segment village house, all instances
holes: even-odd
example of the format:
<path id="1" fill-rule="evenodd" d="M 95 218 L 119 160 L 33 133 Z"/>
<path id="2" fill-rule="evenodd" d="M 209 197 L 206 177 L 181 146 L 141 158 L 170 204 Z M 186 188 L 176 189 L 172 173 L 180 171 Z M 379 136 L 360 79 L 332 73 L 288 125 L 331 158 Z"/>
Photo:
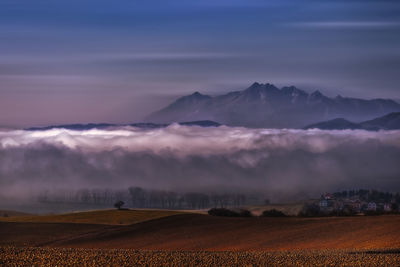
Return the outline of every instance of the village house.
<path id="1" fill-rule="evenodd" d="M 349 207 L 349 208 L 355 212 L 359 213 L 360 211 L 361 213 L 361 209 L 362 205 L 361 201 L 357 199 L 358 200 L 354 200 L 346 201 L 344 205 L 345 206 Z"/>
<path id="2" fill-rule="evenodd" d="M 325 213 L 330 212 L 336 209 L 336 201 L 331 194 L 327 193 L 327 194 L 321 196 L 321 198 L 319 202 L 319 205 L 320 211 L 325 212 Z"/>
<path id="3" fill-rule="evenodd" d="M 344 208 L 345 203 L 344 202 L 340 200 L 336 200 L 334 204 L 334 210 L 339 211 L 343 210 Z"/>
<path id="4" fill-rule="evenodd" d="M 395 199 L 394 198 L 385 200 L 385 198 L 378 202 L 374 201 L 371 198 L 368 202 L 368 196 L 362 195 L 345 195 L 338 193 L 333 194 L 328 193 L 321 195 L 320 199 L 315 204 L 319 207 L 319 211 L 324 214 L 327 214 L 340 212 L 348 214 L 358 214 L 362 212 L 371 212 L 388 213 L 393 211 L 400 212 L 400 208 Z"/>
<path id="5" fill-rule="evenodd" d="M 319 202 L 319 206 L 320 208 L 324 208 L 328 207 L 328 201 L 325 199 L 321 199 Z"/>
<path id="6" fill-rule="evenodd" d="M 376 211 L 377 207 L 376 203 L 374 202 L 369 202 L 368 205 L 367 210 L 370 211 Z"/>
<path id="7" fill-rule="evenodd" d="M 385 203 L 384 206 L 384 211 L 387 212 L 393 211 L 392 210 L 391 204 L 387 203 Z"/>

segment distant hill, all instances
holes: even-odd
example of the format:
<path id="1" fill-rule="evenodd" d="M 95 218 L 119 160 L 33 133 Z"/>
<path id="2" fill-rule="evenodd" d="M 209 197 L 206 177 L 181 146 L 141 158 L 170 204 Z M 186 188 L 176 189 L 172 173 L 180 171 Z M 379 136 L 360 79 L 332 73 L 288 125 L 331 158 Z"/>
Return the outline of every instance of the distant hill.
<path id="1" fill-rule="evenodd" d="M 382 117 L 366 121 L 361 123 L 361 125 L 363 129 L 372 130 L 377 130 L 381 129 L 388 130 L 395 130 L 400 129 L 400 112 L 394 112 Z"/>
<path id="2" fill-rule="evenodd" d="M 64 129 L 73 130 L 84 130 L 97 129 L 101 129 L 118 126 L 117 124 L 99 123 L 90 123 L 88 124 L 71 124 L 57 125 L 53 125 L 41 127 L 32 127 L 25 129 L 30 131 L 41 130 L 60 129 L 60 128 Z"/>
<path id="3" fill-rule="evenodd" d="M 8 222 L 53 223 L 72 223 L 95 224 L 100 224 L 119 225 L 123 224 L 127 225 L 160 218 L 180 214 L 184 214 L 184 212 L 168 210 L 153 210 L 149 209 L 147 210 L 143 209 L 139 210 L 119 210 L 114 209 L 110 210 L 100 210 L 76 212 L 70 213 L 51 215 L 32 215 L 21 213 L 16 214 L 14 213 L 8 212 L 9 216 L 0 217 L 0 222 Z"/>
<path id="4" fill-rule="evenodd" d="M 316 128 L 326 130 L 332 130 L 355 129 L 359 129 L 375 131 L 380 130 L 396 130 L 400 129 L 400 112 L 395 112 L 387 115 L 370 120 L 359 123 L 354 123 L 342 118 L 339 118 L 310 125 L 305 127 L 305 129 L 309 129 Z"/>
<path id="5" fill-rule="evenodd" d="M 189 126 L 193 126 L 210 127 L 216 127 L 221 126 L 221 124 L 213 121 L 208 120 L 204 120 L 204 121 L 184 122 L 179 123 L 180 125 Z"/>
<path id="6" fill-rule="evenodd" d="M 339 96 L 332 98 L 328 97 L 317 91 L 310 94 L 293 86 L 280 88 L 268 83 L 264 84 L 255 83 L 243 91 L 236 91 L 213 97 L 196 92 L 178 99 L 166 107 L 147 116 L 144 120 L 155 123 L 169 123 L 173 122 L 206 120 L 217 121 L 225 125 L 234 126 L 280 128 L 302 128 L 313 123 L 338 118 L 359 122 L 390 113 L 400 111 L 400 104 L 390 99 L 375 99 L 369 100 Z"/>
<path id="7" fill-rule="evenodd" d="M 1 221 L 1 217 L 7 218 L 10 217 L 25 216 L 32 215 L 27 213 L 11 210 L 0 210 L 0 219 Z"/>
<path id="8" fill-rule="evenodd" d="M 31 131 L 41 130 L 60 129 L 76 130 L 78 131 L 94 129 L 103 129 L 117 127 L 129 126 L 133 127 L 150 129 L 155 128 L 161 128 L 169 126 L 169 124 L 145 123 L 120 124 L 96 123 L 91 123 L 87 124 L 76 124 L 54 125 L 42 127 L 33 127 L 25 129 Z M 216 122 L 207 120 L 202 121 L 196 121 L 180 122 L 179 125 L 189 126 L 212 127 L 217 127 L 222 125 Z"/>
<path id="9" fill-rule="evenodd" d="M 343 118 L 337 118 L 335 119 L 321 122 L 309 125 L 304 128 L 307 129 L 313 129 L 332 130 L 336 130 L 353 129 L 351 130 L 358 129 L 362 129 L 361 125 L 356 123 L 351 122 Z"/>

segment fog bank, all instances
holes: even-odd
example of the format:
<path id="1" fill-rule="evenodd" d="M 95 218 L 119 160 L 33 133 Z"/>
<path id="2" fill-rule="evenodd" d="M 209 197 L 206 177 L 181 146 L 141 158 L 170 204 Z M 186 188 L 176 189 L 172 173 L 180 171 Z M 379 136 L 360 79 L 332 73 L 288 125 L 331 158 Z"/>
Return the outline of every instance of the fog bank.
<path id="1" fill-rule="evenodd" d="M 78 190 L 82 188 L 98 188 L 123 189 L 132 186 L 139 186 L 144 188 L 185 192 L 221 192 L 262 193 L 276 200 L 318 195 L 327 191 L 356 188 L 371 188 L 392 191 L 400 191 L 400 131 L 384 131 L 378 132 L 354 131 L 288 130 L 234 128 L 225 126 L 208 128 L 173 125 L 166 128 L 154 129 L 142 129 L 127 127 L 105 130 L 76 131 L 57 129 L 42 131 L 0 131 L 0 197 L 26 197 L 38 194 L 44 190 Z"/>

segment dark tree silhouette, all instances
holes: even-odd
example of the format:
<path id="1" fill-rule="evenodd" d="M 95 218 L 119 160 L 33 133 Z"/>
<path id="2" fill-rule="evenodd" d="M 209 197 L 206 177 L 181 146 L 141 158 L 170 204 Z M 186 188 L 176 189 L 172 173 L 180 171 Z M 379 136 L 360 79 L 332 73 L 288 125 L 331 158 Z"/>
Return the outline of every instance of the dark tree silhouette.
<path id="1" fill-rule="evenodd" d="M 265 210 L 262 214 L 261 216 L 264 217 L 286 217 L 286 215 L 281 211 L 274 209 L 270 209 L 272 210 Z"/>
<path id="2" fill-rule="evenodd" d="M 117 201 L 114 205 L 114 207 L 118 209 L 119 211 L 121 208 L 125 203 L 124 202 L 120 200 L 121 201 Z"/>

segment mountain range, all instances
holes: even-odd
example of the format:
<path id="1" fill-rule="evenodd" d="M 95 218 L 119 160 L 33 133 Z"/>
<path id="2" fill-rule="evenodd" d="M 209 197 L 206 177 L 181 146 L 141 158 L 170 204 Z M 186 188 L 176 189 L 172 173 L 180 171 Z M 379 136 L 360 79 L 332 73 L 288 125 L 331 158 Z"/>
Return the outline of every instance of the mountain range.
<path id="1" fill-rule="evenodd" d="M 351 122 L 343 118 L 339 118 L 310 125 L 305 127 L 305 129 L 312 129 L 316 128 L 318 129 L 329 130 L 360 129 L 373 131 L 384 130 L 396 130 L 400 129 L 400 112 L 395 112 L 387 115 L 370 120 L 358 123 Z"/>
<path id="2" fill-rule="evenodd" d="M 235 91 L 220 95 L 214 96 L 205 95 L 198 92 L 180 98 L 166 107 L 147 116 L 144 121 L 155 123 L 168 123 L 184 121 L 200 121 L 205 120 L 216 121 L 224 125 L 233 126 L 276 128 L 303 128 L 308 125 L 319 122 L 339 118 L 343 118 L 357 123 L 391 113 L 400 111 L 400 104 L 390 99 L 373 99 L 369 100 L 356 98 L 343 97 L 339 95 L 333 98 L 326 96 L 319 91 L 309 93 L 293 86 L 278 88 L 272 84 L 261 84 L 256 82 L 246 89 L 241 91 Z"/>
<path id="3" fill-rule="evenodd" d="M 89 123 L 87 124 L 71 124 L 53 125 L 41 127 L 33 127 L 27 128 L 24 130 L 33 131 L 41 130 L 60 129 L 76 130 L 78 131 L 96 129 L 102 129 L 118 127 L 128 126 L 147 129 L 160 128 L 166 127 L 170 124 L 143 123 L 121 124 L 99 123 Z M 222 125 L 216 122 L 205 120 L 206 121 L 201 121 L 179 122 L 180 125 L 190 126 L 213 127 L 217 127 Z"/>

